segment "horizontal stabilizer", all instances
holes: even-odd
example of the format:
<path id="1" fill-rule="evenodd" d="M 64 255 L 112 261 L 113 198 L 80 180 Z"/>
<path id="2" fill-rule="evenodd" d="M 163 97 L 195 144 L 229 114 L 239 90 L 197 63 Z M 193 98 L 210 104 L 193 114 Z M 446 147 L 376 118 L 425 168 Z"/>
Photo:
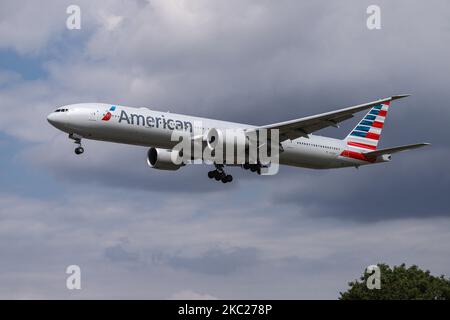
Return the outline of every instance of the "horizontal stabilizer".
<path id="1" fill-rule="evenodd" d="M 374 151 L 362 153 L 367 157 L 372 158 L 374 158 L 378 156 L 386 154 L 390 154 L 402 151 L 414 149 L 430 145 L 430 143 L 421 143 L 417 144 L 413 144 L 395 147 L 383 149 L 381 149 Z"/>

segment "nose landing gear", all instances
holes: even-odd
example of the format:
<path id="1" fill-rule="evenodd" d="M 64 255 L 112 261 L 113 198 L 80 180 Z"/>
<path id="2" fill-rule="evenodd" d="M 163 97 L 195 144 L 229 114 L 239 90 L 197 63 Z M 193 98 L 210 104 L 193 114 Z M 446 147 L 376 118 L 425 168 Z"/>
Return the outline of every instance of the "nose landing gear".
<path id="1" fill-rule="evenodd" d="M 208 177 L 211 179 L 215 179 L 216 181 L 220 181 L 223 183 L 227 183 L 232 182 L 233 178 L 232 175 L 226 174 L 225 170 L 224 172 L 224 167 L 223 165 L 215 164 L 216 170 L 210 171 L 208 173 Z"/>
<path id="2" fill-rule="evenodd" d="M 84 153 L 84 148 L 80 146 L 80 147 L 75 148 L 75 154 L 79 155 L 83 153 Z"/>
<path id="3" fill-rule="evenodd" d="M 75 134 L 69 134 L 69 138 L 73 140 L 76 145 L 78 145 L 78 147 L 76 147 L 74 151 L 76 155 L 80 155 L 84 153 L 84 149 L 81 145 L 81 136 L 79 136 Z"/>

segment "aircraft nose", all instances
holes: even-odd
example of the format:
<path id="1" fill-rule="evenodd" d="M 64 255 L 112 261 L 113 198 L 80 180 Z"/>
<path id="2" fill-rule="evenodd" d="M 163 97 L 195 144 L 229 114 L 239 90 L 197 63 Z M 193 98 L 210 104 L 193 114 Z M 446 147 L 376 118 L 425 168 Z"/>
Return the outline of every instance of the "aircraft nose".
<path id="1" fill-rule="evenodd" d="M 47 120 L 50 124 L 55 125 L 57 120 L 56 121 L 56 117 L 55 113 L 51 113 L 47 116 Z"/>
<path id="2" fill-rule="evenodd" d="M 47 121 L 52 125 L 57 128 L 62 130 L 64 128 L 65 124 L 65 120 L 63 116 L 64 115 L 58 114 L 60 113 L 52 112 L 54 113 L 50 113 L 47 117 Z"/>

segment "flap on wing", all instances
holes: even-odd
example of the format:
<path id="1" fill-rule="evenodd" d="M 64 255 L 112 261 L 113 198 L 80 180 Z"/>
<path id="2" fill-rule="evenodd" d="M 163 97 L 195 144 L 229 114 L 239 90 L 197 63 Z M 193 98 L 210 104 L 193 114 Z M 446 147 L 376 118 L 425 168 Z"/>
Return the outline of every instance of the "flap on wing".
<path id="1" fill-rule="evenodd" d="M 254 129 L 279 129 L 280 141 L 288 139 L 295 139 L 309 134 L 324 128 L 331 126 L 337 127 L 340 122 L 352 118 L 355 113 L 371 108 L 375 105 L 409 96 L 410 95 L 398 95 L 383 99 L 334 111 L 329 112 L 307 117 L 296 119 L 264 126 Z"/>
<path id="2" fill-rule="evenodd" d="M 390 154 L 398 152 L 403 151 L 414 149 L 430 145 L 430 143 L 420 143 L 418 144 L 413 144 L 395 147 L 383 149 L 381 149 L 374 151 L 364 153 L 365 156 L 372 158 L 382 155 L 386 154 Z"/>

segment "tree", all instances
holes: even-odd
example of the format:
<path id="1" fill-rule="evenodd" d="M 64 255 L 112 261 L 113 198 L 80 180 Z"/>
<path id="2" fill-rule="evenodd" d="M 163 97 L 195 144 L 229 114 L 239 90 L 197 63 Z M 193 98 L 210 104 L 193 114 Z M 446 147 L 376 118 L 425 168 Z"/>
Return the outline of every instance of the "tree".
<path id="1" fill-rule="evenodd" d="M 377 264 L 380 269 L 381 289 L 368 289 L 367 281 L 372 274 L 365 273 L 360 277 L 360 281 L 356 280 L 348 283 L 350 287 L 345 293 L 340 292 L 340 300 L 450 300 L 450 280 L 442 275 L 440 277 L 432 276 L 428 270 L 424 271 L 415 265 L 408 268 L 405 267 L 405 264 L 391 268 L 386 264 Z"/>

